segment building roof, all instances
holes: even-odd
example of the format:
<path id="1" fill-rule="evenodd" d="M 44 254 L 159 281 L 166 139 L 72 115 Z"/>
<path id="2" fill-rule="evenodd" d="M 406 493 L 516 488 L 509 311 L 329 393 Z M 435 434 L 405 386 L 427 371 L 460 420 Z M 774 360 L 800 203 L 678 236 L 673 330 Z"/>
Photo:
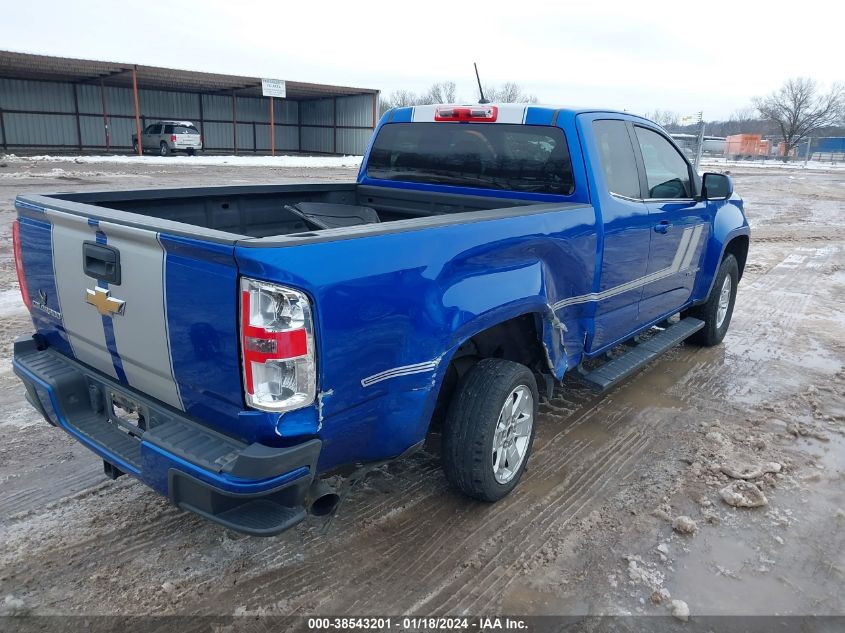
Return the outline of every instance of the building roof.
<path id="1" fill-rule="evenodd" d="M 261 78 L 222 74 L 122 63 L 49 56 L 7 51 L 0 51 L 0 77 L 33 80 L 60 81 L 79 83 L 103 83 L 110 86 L 132 87 L 132 68 L 137 70 L 138 88 L 210 93 L 231 93 L 234 89 L 239 96 L 262 96 Z M 379 90 L 300 82 L 286 80 L 286 94 L 288 99 L 296 100 L 365 94 L 377 94 Z"/>

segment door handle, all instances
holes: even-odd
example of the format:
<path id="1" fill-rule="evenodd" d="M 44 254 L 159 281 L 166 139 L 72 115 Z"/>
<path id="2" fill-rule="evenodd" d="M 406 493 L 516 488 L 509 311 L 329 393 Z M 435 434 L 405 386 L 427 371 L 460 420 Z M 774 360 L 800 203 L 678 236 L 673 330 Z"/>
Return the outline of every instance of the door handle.
<path id="1" fill-rule="evenodd" d="M 664 220 L 660 222 L 654 226 L 654 231 L 662 234 L 666 234 L 671 226 L 669 222 Z"/>
<path id="2" fill-rule="evenodd" d="M 111 284 L 120 285 L 121 281 L 120 252 L 115 248 L 86 240 L 83 244 L 83 271 L 86 275 Z"/>

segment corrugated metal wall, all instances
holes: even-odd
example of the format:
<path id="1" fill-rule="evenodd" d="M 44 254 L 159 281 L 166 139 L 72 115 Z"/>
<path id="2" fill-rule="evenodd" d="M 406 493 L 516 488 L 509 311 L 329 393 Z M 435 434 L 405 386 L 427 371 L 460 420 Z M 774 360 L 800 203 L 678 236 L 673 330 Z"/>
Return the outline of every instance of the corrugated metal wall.
<path id="1" fill-rule="evenodd" d="M 130 149 L 135 127 L 132 89 L 99 85 L 95 83 L 76 84 L 0 78 L 0 146 L 7 150 L 26 148 L 106 149 L 106 122 L 108 126 L 109 149 Z M 139 104 L 142 126 L 157 119 L 191 120 L 201 128 L 206 150 L 234 151 L 233 114 L 236 119 L 237 151 L 270 151 L 269 103 L 266 98 L 235 96 L 234 103 L 231 94 L 211 94 L 139 89 Z M 303 101 L 274 99 L 275 142 L 277 150 L 318 153 L 362 154 L 371 135 L 373 123 L 373 94 Z"/>

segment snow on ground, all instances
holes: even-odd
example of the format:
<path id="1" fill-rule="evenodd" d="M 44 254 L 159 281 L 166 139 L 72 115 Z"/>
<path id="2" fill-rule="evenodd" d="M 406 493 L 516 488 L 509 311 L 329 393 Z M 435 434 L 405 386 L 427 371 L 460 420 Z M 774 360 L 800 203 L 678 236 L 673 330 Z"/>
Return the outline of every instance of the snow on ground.
<path id="1" fill-rule="evenodd" d="M 362 160 L 361 156 L 245 156 L 222 155 L 178 156 L 168 156 L 104 155 L 86 155 L 82 156 L 66 155 L 51 155 L 17 156 L 12 154 L 1 156 L 0 161 L 9 163 L 32 162 L 71 162 L 79 164 L 107 163 L 157 165 L 214 166 L 224 165 L 239 166 L 283 167 L 310 167 L 319 168 L 358 167 Z"/>
<path id="2" fill-rule="evenodd" d="M 0 318 L 19 313 L 23 313 L 26 311 L 26 307 L 24 306 L 20 291 L 17 287 L 13 289 L 0 292 Z"/>
<path id="3" fill-rule="evenodd" d="M 298 156 L 286 155 L 273 157 L 269 156 L 237 156 L 231 155 L 169 156 L 101 155 L 50 155 L 18 156 L 11 154 L 0 156 L 0 162 L 13 163 L 65 163 L 88 164 L 106 163 L 181 166 L 218 166 L 222 165 L 239 166 L 313 168 L 328 168 L 359 167 L 362 160 L 362 156 Z M 765 168 L 770 169 L 845 170 L 845 163 L 831 163 L 815 161 L 800 161 L 785 163 L 776 160 L 762 161 L 728 161 L 717 158 L 703 158 L 700 166 L 727 168 L 734 167 Z"/>
<path id="4" fill-rule="evenodd" d="M 714 158 L 702 158 L 700 165 L 704 166 L 726 168 L 724 167 L 744 168 L 789 169 L 826 170 L 845 170 L 845 163 L 834 163 L 814 161 L 805 162 L 801 160 L 787 163 L 777 160 L 758 161 L 744 160 L 734 160 L 728 161 L 724 159 Z"/>

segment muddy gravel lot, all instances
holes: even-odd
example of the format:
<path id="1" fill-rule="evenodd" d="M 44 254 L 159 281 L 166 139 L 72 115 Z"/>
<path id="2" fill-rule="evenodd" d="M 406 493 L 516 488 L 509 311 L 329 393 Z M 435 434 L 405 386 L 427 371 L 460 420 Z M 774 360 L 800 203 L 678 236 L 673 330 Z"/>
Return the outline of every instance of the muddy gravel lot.
<path id="1" fill-rule="evenodd" d="M 11 341 L 32 328 L 15 283 L 10 234 L 14 196 L 21 192 L 354 179 L 354 169 L 345 169 L 8 162 L 0 160 L 0 612 L 8 614 L 569 614 L 685 615 L 750 614 L 845 614 L 845 241 L 845 171 L 733 169 L 736 189 L 745 198 L 752 229 L 752 245 L 730 332 L 721 346 L 707 349 L 681 345 L 605 396 L 596 396 L 572 377 L 542 407 L 530 467 L 515 493 L 494 506 L 470 501 L 448 487 L 434 448 L 376 471 L 352 492 L 331 524 L 315 518 L 276 539 L 247 538 L 182 512 L 129 476 L 111 482 L 102 473 L 102 463 L 64 433 L 47 425 L 26 402 L 10 366 Z"/>

